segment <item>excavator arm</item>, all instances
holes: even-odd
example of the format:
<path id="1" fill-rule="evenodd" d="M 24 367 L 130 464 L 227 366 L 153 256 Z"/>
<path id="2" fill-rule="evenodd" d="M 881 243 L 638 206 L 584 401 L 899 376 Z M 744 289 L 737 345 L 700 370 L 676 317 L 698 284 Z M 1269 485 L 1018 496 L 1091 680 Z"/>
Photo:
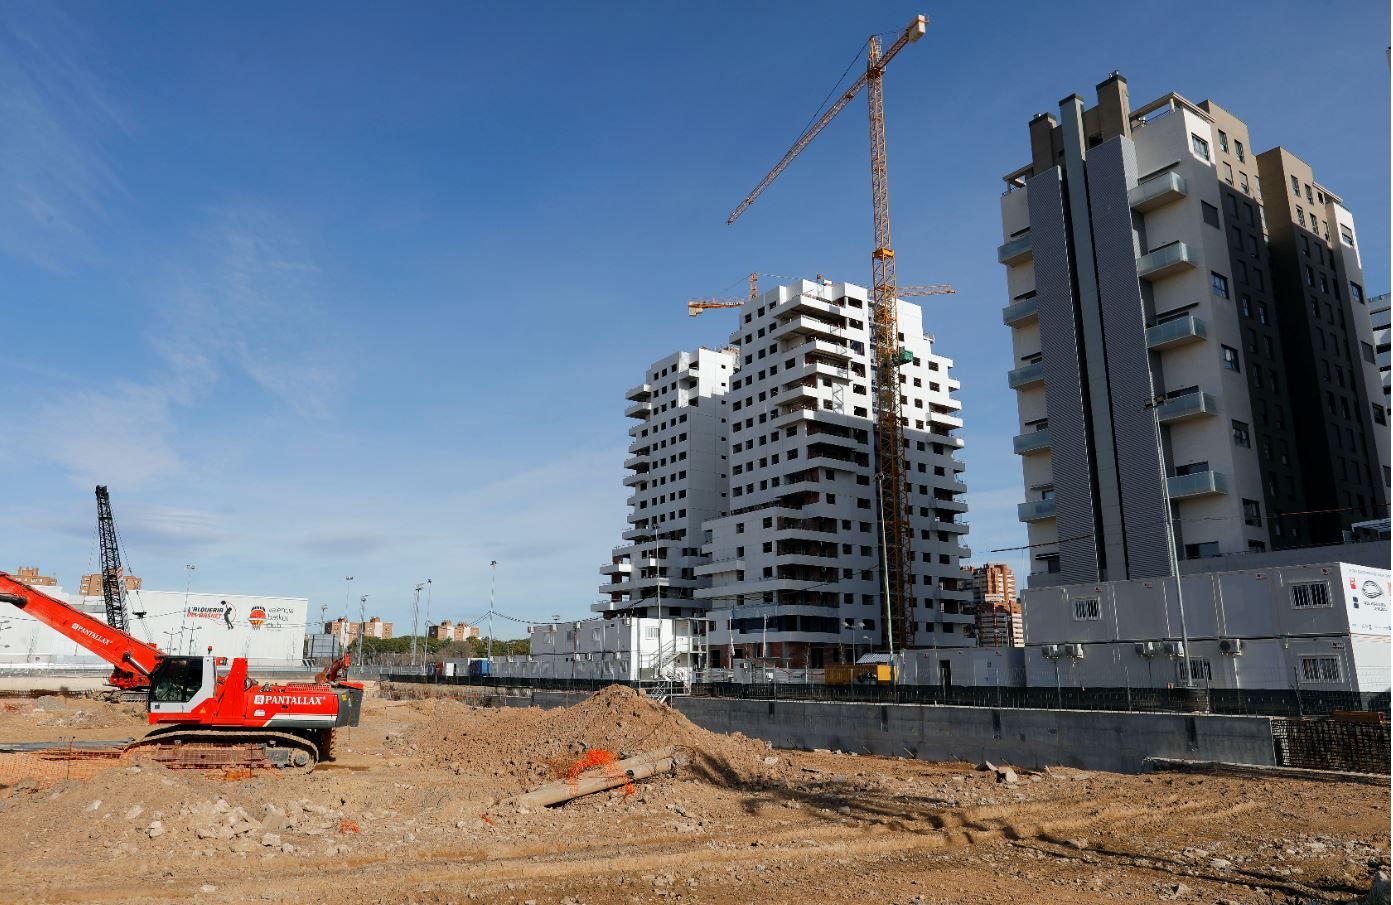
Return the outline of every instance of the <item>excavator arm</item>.
<path id="1" fill-rule="evenodd" d="M 132 672 L 147 679 L 164 657 L 155 647 L 20 582 L 8 573 L 0 572 L 0 601 L 14 606 L 112 664 L 118 672 Z"/>
<path id="2" fill-rule="evenodd" d="M 336 684 L 346 675 L 350 662 L 350 654 L 345 652 L 341 657 L 337 658 L 316 674 L 315 679 L 315 684 Z"/>

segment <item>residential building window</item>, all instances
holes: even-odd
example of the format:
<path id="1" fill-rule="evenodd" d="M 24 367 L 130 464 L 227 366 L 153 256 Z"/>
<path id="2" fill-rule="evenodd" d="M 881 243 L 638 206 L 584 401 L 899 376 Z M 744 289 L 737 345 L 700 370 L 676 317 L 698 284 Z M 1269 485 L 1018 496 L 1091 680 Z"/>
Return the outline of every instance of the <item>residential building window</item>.
<path id="1" fill-rule="evenodd" d="M 1364 303 L 1364 299 L 1362 287 L 1358 284 L 1350 281 L 1350 295 L 1352 301 L 1362 304 Z"/>
<path id="2" fill-rule="evenodd" d="M 1221 167 L 1223 174 L 1224 181 L 1229 185 L 1233 185 L 1234 181 L 1234 174 L 1231 165 L 1227 162 L 1221 162 Z"/>
<path id="3" fill-rule="evenodd" d="M 1268 314 L 1266 302 L 1259 302 L 1258 307 L 1258 319 L 1260 324 L 1268 324 Z"/>
<path id="4" fill-rule="evenodd" d="M 1307 583 L 1293 583 L 1290 587 L 1291 606 L 1298 609 L 1322 607 L 1327 607 L 1331 605 L 1328 585 L 1324 582 L 1311 582 Z"/>
<path id="5" fill-rule="evenodd" d="M 1245 153 L 1243 144 L 1241 141 L 1235 140 L 1234 145 L 1235 153 L 1237 158 L 1240 162 L 1245 161 Z"/>
<path id="6" fill-rule="evenodd" d="M 1218 130 L 1218 137 L 1220 149 L 1226 152 L 1229 151 L 1228 135 L 1222 130 Z"/>
<path id="7" fill-rule="evenodd" d="M 1074 620 L 1079 621 L 1096 621 L 1101 620 L 1101 609 L 1099 597 L 1074 599 Z"/>
<path id="8" fill-rule="evenodd" d="M 1207 161 L 1210 161 L 1210 150 L 1208 141 L 1192 133 L 1192 145 L 1195 155 Z"/>
<path id="9" fill-rule="evenodd" d="M 1201 202 L 1202 210 L 1202 215 L 1205 223 L 1213 227 L 1219 228 L 1219 212 L 1217 208 L 1205 202 Z"/>
<path id="10" fill-rule="evenodd" d="M 1233 441 L 1236 446 L 1247 448 L 1251 448 L 1251 437 L 1248 423 L 1232 420 L 1232 425 Z"/>
<path id="11" fill-rule="evenodd" d="M 1355 243 L 1354 235 L 1352 230 L 1348 225 L 1340 224 L 1339 231 L 1342 243 L 1349 246 L 1354 247 Z"/>
<path id="12" fill-rule="evenodd" d="M 1251 194 L 1249 181 L 1246 173 L 1239 171 L 1239 185 L 1241 190 L 1246 194 Z"/>
<path id="13" fill-rule="evenodd" d="M 1262 526 L 1262 519 L 1260 505 L 1259 501 L 1243 499 L 1242 503 L 1243 507 L 1245 524 L 1251 526 Z"/>
<path id="14" fill-rule="evenodd" d="M 1204 658 L 1188 658 L 1188 663 L 1191 681 L 1202 681 L 1207 682 L 1212 681 L 1212 669 L 1209 660 Z M 1185 662 L 1177 660 L 1174 664 L 1178 681 L 1184 681 Z"/>
<path id="15" fill-rule="evenodd" d="M 1300 198 L 1300 188 L 1298 179 L 1294 176 L 1290 176 L 1290 182 L 1293 194 L 1294 195 Z"/>
<path id="16" fill-rule="evenodd" d="M 1228 278 L 1222 274 L 1211 272 L 1211 280 L 1212 290 L 1214 294 L 1226 299 L 1230 297 Z"/>
<path id="17" fill-rule="evenodd" d="M 1185 544 L 1185 559 L 1195 559 L 1217 557 L 1220 555 L 1219 546 L 1217 542 L 1201 542 L 1203 543 Z"/>
<path id="18" fill-rule="evenodd" d="M 1298 204 L 1295 209 L 1296 211 L 1296 219 L 1298 224 L 1304 228 L 1306 224 L 1305 221 L 1304 209 Z"/>
<path id="19" fill-rule="evenodd" d="M 1308 184 L 1304 186 L 1305 192 L 1305 196 L 1308 203 L 1314 203 L 1312 192 L 1312 187 Z"/>
<path id="20" fill-rule="evenodd" d="M 1372 407 L 1374 422 L 1380 425 L 1387 425 L 1386 409 L 1381 404 L 1375 403 L 1371 403 Z"/>
<path id="21" fill-rule="evenodd" d="M 1237 350 L 1222 344 L 1221 346 L 1224 368 L 1236 372 L 1240 372 L 1239 357 Z"/>
<path id="22" fill-rule="evenodd" d="M 1339 662 L 1337 657 L 1302 657 L 1301 662 L 1302 680 L 1310 682 L 1336 683 L 1341 681 Z"/>

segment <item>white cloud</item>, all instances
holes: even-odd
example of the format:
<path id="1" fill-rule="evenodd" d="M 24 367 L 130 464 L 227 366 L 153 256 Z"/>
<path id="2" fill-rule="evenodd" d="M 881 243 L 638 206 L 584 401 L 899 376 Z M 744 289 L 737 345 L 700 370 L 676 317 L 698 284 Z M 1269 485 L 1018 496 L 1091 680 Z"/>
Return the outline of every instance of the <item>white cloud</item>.
<path id="1" fill-rule="evenodd" d="M 292 230 L 264 208 L 242 205 L 214 212 L 197 246 L 182 261 L 167 263 L 153 291 L 154 313 L 147 340 L 156 353 L 144 378 L 110 383 L 45 381 L 53 388 L 21 417 L 33 423 L 33 443 L 25 453 L 57 462 L 79 483 L 104 482 L 130 487 L 149 485 L 182 470 L 187 462 L 202 458 L 186 446 L 196 434 L 180 427 L 220 382 L 248 381 L 299 418 L 325 418 L 332 410 L 340 378 L 326 355 L 331 330 L 312 286 L 317 273 Z"/>
<path id="2" fill-rule="evenodd" d="M 27 453 L 48 458 L 63 466 L 74 480 L 81 484 L 110 483 L 138 487 L 180 470 L 181 464 L 173 445 L 174 428 L 170 397 L 158 387 L 127 383 L 105 391 L 71 391 L 42 403 L 32 421 Z"/>

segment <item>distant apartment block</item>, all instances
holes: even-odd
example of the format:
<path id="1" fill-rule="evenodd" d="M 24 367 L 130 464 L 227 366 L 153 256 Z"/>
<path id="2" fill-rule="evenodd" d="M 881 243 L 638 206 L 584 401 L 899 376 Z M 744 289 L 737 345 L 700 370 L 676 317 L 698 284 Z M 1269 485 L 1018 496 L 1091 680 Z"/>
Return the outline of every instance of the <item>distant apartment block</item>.
<path id="1" fill-rule="evenodd" d="M 13 575 L 16 580 L 30 587 L 57 587 L 57 581 L 53 577 L 41 575 L 38 568 L 21 566 Z"/>
<path id="2" fill-rule="evenodd" d="M 1310 168 L 1282 147 L 1255 155 L 1246 124 L 1209 100 L 1197 105 L 1173 93 L 1132 110 L 1126 80 L 1116 73 L 1098 86 L 1095 107 L 1074 94 L 1060 102 L 1058 116 L 1040 113 L 1029 122 L 1030 162 L 1005 177 L 999 259 L 1006 269 L 1010 302 L 1003 311 L 1016 361 L 1006 381 L 1017 393 L 1025 500 L 1018 509 L 1033 548 L 1031 585 L 1147 578 L 1170 574 L 1165 531 L 1168 498 L 1180 558 L 1198 558 L 1339 541 L 1351 523 L 1387 513 L 1387 408 L 1379 390 L 1373 337 L 1352 217 L 1335 194 L 1314 180 Z"/>
<path id="3" fill-rule="evenodd" d="M 963 569 L 972 590 L 978 647 L 1019 647 L 1024 645 L 1024 630 L 1021 605 L 1018 599 L 1016 579 L 1013 571 L 1007 564 L 990 563 Z"/>
<path id="4" fill-rule="evenodd" d="M 701 349 L 669 355 L 648 367 L 642 382 L 628 390 L 625 414 L 636 422 L 628 429 L 631 440 L 623 483 L 634 490 L 628 500 L 628 528 L 600 571 L 606 580 L 598 589 L 602 599 L 591 608 L 602 614 L 646 617 L 702 615 L 710 604 L 695 597 L 695 590 L 704 583 L 697 570 L 701 562 L 702 522 L 726 514 L 728 485 L 726 393 L 740 360 L 736 350 Z"/>
<path id="5" fill-rule="evenodd" d="M 79 597 L 103 597 L 103 583 L 101 573 L 91 573 L 82 576 L 79 589 Z M 123 575 L 122 580 L 127 591 L 141 590 L 142 585 L 142 578 L 131 575 Z"/>
<path id="6" fill-rule="evenodd" d="M 480 636 L 480 628 L 463 623 L 454 623 L 450 620 L 443 620 L 438 624 L 428 626 L 427 637 L 441 642 L 464 641 L 470 638 L 476 638 Z"/>
<path id="7" fill-rule="evenodd" d="M 367 622 L 353 622 L 340 618 L 324 625 L 324 633 L 337 639 L 339 644 L 345 646 L 351 642 L 356 641 L 360 634 L 366 638 L 388 639 L 393 637 L 393 624 L 382 620 L 376 616 Z"/>
<path id="8" fill-rule="evenodd" d="M 706 520 L 695 597 L 711 607 L 710 665 L 723 668 L 735 659 L 761 659 L 796 668 L 852 660 L 855 652 L 884 646 L 885 613 L 881 574 L 879 502 L 876 485 L 870 305 L 865 288 L 845 283 L 801 281 L 769 291 L 743 305 L 732 343 L 739 343 L 739 366 L 722 407 L 729 513 Z M 895 646 L 972 646 L 971 592 L 960 575 L 966 506 L 956 453 L 963 441 L 954 434 L 962 425 L 950 360 L 935 353 L 917 306 L 899 302 L 900 341 L 913 358 L 899 371 L 905 426 L 908 500 L 912 503 L 915 637 L 894 639 Z"/>

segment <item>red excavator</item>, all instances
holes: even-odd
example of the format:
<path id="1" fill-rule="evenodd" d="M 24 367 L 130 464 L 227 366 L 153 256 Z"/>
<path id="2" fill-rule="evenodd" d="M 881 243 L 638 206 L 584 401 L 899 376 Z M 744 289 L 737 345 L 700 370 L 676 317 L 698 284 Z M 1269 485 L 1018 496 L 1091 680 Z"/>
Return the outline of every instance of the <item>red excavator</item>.
<path id="1" fill-rule="evenodd" d="M 8 573 L 0 572 L 0 602 L 11 604 L 108 661 L 116 670 L 136 673 L 148 682 L 148 720 L 155 727 L 130 747 L 149 751 L 156 759 L 193 767 L 203 765 L 220 769 L 271 767 L 291 772 L 309 772 L 318 761 L 332 759 L 335 729 L 358 725 L 364 686 L 339 679 L 347 665 L 347 655 L 311 683 L 266 684 L 249 679 L 247 659 L 206 656 L 171 656 L 121 630 L 18 581 Z"/>

